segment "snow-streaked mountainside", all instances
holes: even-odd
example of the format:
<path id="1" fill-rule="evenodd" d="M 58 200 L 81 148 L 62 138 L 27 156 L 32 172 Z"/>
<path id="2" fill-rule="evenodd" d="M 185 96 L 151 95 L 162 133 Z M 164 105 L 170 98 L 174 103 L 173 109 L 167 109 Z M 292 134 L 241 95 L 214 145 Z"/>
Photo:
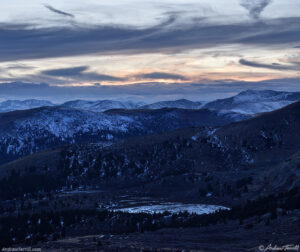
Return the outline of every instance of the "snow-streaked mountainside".
<path id="1" fill-rule="evenodd" d="M 108 100 L 91 101 L 81 100 L 76 100 L 74 101 L 70 101 L 63 104 L 62 105 L 62 106 L 72 108 L 87 110 L 97 112 L 103 112 L 107 110 L 114 109 L 136 109 L 146 104 L 142 102 L 136 102 L 128 101 L 124 102 Z"/>
<path id="2" fill-rule="evenodd" d="M 300 144 L 298 131 L 300 124 L 300 101 L 277 111 L 261 114 L 246 121 L 242 121 L 219 127 L 191 127 L 161 134 L 126 139 L 114 143 L 104 144 L 100 143 L 76 144 L 57 149 L 59 151 L 48 151 L 8 164 L 8 167 L 19 167 L 23 169 L 31 164 L 42 170 L 45 166 L 49 168 L 48 172 L 58 172 L 64 177 L 65 185 L 70 189 L 70 185 L 78 185 L 97 178 L 103 181 L 111 178 L 119 179 L 117 183 L 125 183 L 128 178 L 142 180 L 142 184 L 155 182 L 160 183 L 164 179 L 181 175 L 180 180 L 175 180 L 176 184 L 185 182 L 189 185 L 195 185 L 199 193 L 199 182 L 211 182 L 212 171 L 224 172 L 221 179 L 229 182 L 242 176 L 239 172 L 243 171 L 242 175 L 247 181 L 240 181 L 242 186 L 249 180 L 247 175 L 253 174 L 282 162 L 299 150 Z M 280 181 L 281 186 L 290 188 L 294 186 L 294 181 L 299 184 L 297 176 L 281 171 L 279 175 L 274 172 L 276 176 L 276 181 Z M 174 114 L 175 110 L 153 110 L 162 117 L 166 112 Z M 221 188 L 227 188 L 214 182 L 217 188 L 212 194 L 220 196 L 217 192 Z M 210 174 L 207 181 L 199 176 L 203 172 Z M 266 182 L 263 175 L 260 182 L 263 190 L 266 186 Z M 144 119 L 139 125 L 147 126 Z M 189 179 L 197 176 L 195 183 Z M 212 112 L 207 110 L 200 110 L 205 113 Z M 50 165 L 49 160 L 57 160 Z M 125 129 L 130 130 L 130 120 L 127 128 Z M 156 114 L 153 119 L 160 118 Z M 216 177 L 220 182 L 220 174 Z M 230 188 L 227 194 L 232 194 Z M 171 119 L 169 125 L 174 123 Z M 184 110 L 189 113 L 192 110 Z M 62 171 L 67 172 L 62 175 Z M 95 183 L 100 184 L 99 180 Z M 272 187 L 276 186 L 274 182 Z M 10 170 L 6 168 L 2 170 Z"/>
<path id="3" fill-rule="evenodd" d="M 46 106 L 53 106 L 55 105 L 51 102 L 46 100 L 42 100 L 30 99 L 28 100 L 22 100 L 24 101 L 18 100 L 8 100 L 0 103 L 0 112 L 6 112 L 18 110 L 23 110 L 41 107 Z"/>
<path id="4" fill-rule="evenodd" d="M 129 127 L 134 128 L 139 127 L 138 123 L 133 125 L 132 119 L 128 117 L 107 115 L 102 113 L 98 113 L 61 107 L 43 107 L 30 110 L 9 112 L 9 113 L 0 114 L 0 161 L 2 162 L 6 159 L 10 160 L 16 157 L 26 155 L 50 147 L 74 143 L 77 141 L 84 141 L 109 140 L 114 137 L 109 132 L 113 132 L 115 136 L 128 131 Z"/>
<path id="5" fill-rule="evenodd" d="M 186 127 L 201 126 L 217 126 L 249 118 L 236 113 L 220 113 L 216 111 L 204 110 L 187 110 L 173 109 L 151 110 L 112 110 L 106 113 L 95 112 L 58 106 L 56 107 L 44 107 L 30 110 L 9 112 L 0 114 L 0 164 L 34 152 L 52 147 L 79 142 L 92 142 L 107 141 L 140 135 L 153 134 Z"/>
<path id="6" fill-rule="evenodd" d="M 248 114 L 255 114 L 272 111 L 283 107 L 295 102 L 300 101 L 300 92 L 281 92 L 269 90 L 257 91 L 252 90 L 248 90 L 242 92 L 235 96 L 229 98 L 217 100 L 212 102 L 207 103 L 204 107 L 206 108 L 220 110 L 226 110 L 239 113 Z"/>
<path id="7" fill-rule="evenodd" d="M 150 104 L 144 106 L 141 108 L 152 109 L 170 108 L 174 108 L 191 109 L 198 109 L 202 108 L 203 104 L 202 102 L 195 102 L 184 99 L 179 99 L 181 100 L 169 101 L 163 101 Z"/>

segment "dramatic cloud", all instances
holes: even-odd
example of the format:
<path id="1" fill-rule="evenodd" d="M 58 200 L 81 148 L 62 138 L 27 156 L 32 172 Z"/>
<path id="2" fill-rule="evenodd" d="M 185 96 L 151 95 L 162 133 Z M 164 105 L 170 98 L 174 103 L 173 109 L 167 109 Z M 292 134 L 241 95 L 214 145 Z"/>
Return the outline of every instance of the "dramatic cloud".
<path id="1" fill-rule="evenodd" d="M 78 66 L 80 67 L 66 68 L 56 69 L 46 70 L 40 73 L 42 74 L 57 77 L 71 78 L 75 80 L 80 81 L 84 80 L 87 81 L 119 81 L 123 79 L 116 77 L 113 76 L 100 74 L 92 72 L 85 72 L 90 68 L 87 66 Z"/>
<path id="2" fill-rule="evenodd" d="M 298 67 L 296 63 L 294 63 L 291 65 L 284 65 L 277 63 L 268 64 L 260 63 L 252 61 L 244 60 L 246 59 L 242 59 L 238 62 L 241 64 L 247 66 L 258 68 L 265 68 L 275 70 L 300 70 L 299 65 Z"/>
<path id="3" fill-rule="evenodd" d="M 32 28 L 23 24 L 19 25 L 10 25 L 0 24 L 0 61 L 7 61 L 29 59 L 58 57 L 93 54 L 97 53 L 102 55 L 117 54 L 131 54 L 160 52 L 168 54 L 188 49 L 209 48 L 231 44 L 265 46 L 269 48 L 273 46 L 281 46 L 286 49 L 287 45 L 300 43 L 300 35 L 299 31 L 300 23 L 300 18 L 274 19 L 261 23 L 217 24 L 216 25 L 201 23 L 184 23 L 179 26 L 172 25 L 172 21 L 164 22 L 162 24 L 148 28 L 139 28 L 119 26 L 76 27 L 72 28 Z"/>
<path id="4" fill-rule="evenodd" d="M 264 9 L 267 6 L 273 1 L 271 0 L 240 0 L 240 4 L 249 11 L 250 18 L 251 17 L 255 19 L 258 19 L 261 13 Z"/>
<path id="5" fill-rule="evenodd" d="M 65 16 L 74 18 L 75 16 L 72 14 L 56 9 L 53 7 L 49 5 L 45 4 L 43 5 L 49 10 L 57 14 Z"/>
<path id="6" fill-rule="evenodd" d="M 171 80 L 187 80 L 187 78 L 181 75 L 168 73 L 162 72 L 152 72 L 154 73 L 150 73 L 138 75 L 136 76 L 137 78 L 146 79 L 151 79 L 156 80 L 160 79 Z"/>
<path id="7" fill-rule="evenodd" d="M 132 0 L 122 0 L 106 2 L 88 0 L 83 4 L 79 1 L 47 1 L 37 0 L 27 5 L 18 4 L 19 0 L 12 0 L 3 3 L 0 19 L 0 83 L 15 81 L 34 83 L 50 83 L 38 94 L 73 94 L 77 97 L 83 94 L 88 97 L 93 95 L 120 96 L 124 93 L 129 96 L 157 97 L 160 91 L 162 96 L 179 96 L 200 94 L 217 89 L 221 92 L 228 92 L 215 80 L 227 80 L 226 85 L 236 90 L 248 84 L 236 80 L 259 81 L 268 79 L 299 78 L 299 64 L 300 26 L 299 1 L 275 0 L 273 5 L 270 0 L 205 0 L 201 1 L 189 0 L 140 1 Z M 100 87 L 85 87 L 73 89 L 69 86 L 80 85 L 91 86 L 100 82 Z M 211 87 L 196 84 L 204 80 L 210 81 Z M 146 82 L 122 88 L 116 85 Z M 158 82 L 168 83 L 168 86 Z M 70 87 L 55 87 L 50 85 Z M 35 86 L 32 90 L 40 89 Z"/>

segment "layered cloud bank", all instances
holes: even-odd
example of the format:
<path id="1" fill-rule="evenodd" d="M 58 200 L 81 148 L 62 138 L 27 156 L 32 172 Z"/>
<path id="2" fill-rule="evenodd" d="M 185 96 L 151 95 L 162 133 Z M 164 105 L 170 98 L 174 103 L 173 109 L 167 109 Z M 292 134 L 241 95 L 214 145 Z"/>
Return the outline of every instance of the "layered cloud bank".
<path id="1" fill-rule="evenodd" d="M 300 79 L 300 35 L 299 31 L 300 15 L 296 10 L 300 8 L 300 1 L 292 0 L 285 1 L 257 0 L 224 1 L 218 0 L 211 1 L 177 0 L 154 1 L 143 3 L 129 0 L 103 4 L 93 0 L 87 1 L 84 6 L 76 1 L 65 2 L 57 0 L 47 3 L 36 0 L 27 5 L 19 0 L 13 0 L 3 5 L 0 21 L 0 88 L 5 89 L 3 83 L 13 82 L 40 83 L 48 83 L 55 92 L 65 92 L 63 86 L 78 86 L 66 90 L 79 90 L 81 85 L 83 90 L 91 90 L 97 87 L 96 92 L 106 90 L 116 90 L 115 94 L 119 94 L 121 85 L 124 85 L 125 94 L 140 96 L 149 92 L 149 87 L 164 96 L 166 89 L 172 97 L 173 90 L 182 90 L 182 95 L 193 86 L 209 88 L 210 92 L 215 91 L 215 83 L 221 83 L 225 87 L 232 87 L 232 93 L 244 88 L 245 83 L 260 88 L 274 88 L 267 80 L 286 80 L 280 86 L 278 81 L 275 88 L 296 89 L 293 79 Z M 176 91 L 176 95 L 181 93 Z"/>

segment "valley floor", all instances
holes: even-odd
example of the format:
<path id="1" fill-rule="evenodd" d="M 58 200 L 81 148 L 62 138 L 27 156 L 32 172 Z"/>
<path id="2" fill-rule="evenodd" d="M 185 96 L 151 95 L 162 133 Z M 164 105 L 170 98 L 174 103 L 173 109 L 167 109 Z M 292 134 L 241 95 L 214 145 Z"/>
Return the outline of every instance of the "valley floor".
<path id="1" fill-rule="evenodd" d="M 162 229 L 152 232 L 136 233 L 120 235 L 94 235 L 74 237 L 70 237 L 53 242 L 48 242 L 37 246 L 41 246 L 43 251 L 186 251 L 221 252 L 262 251 L 258 246 L 264 246 L 265 249 L 270 244 L 273 246 L 296 245 L 300 245 L 300 234 L 299 230 L 300 222 L 300 211 L 294 211 L 286 215 L 279 217 L 268 225 L 256 218 L 247 219 L 240 225 L 239 221 L 232 221 L 225 224 L 220 224 L 199 228 L 174 228 Z"/>

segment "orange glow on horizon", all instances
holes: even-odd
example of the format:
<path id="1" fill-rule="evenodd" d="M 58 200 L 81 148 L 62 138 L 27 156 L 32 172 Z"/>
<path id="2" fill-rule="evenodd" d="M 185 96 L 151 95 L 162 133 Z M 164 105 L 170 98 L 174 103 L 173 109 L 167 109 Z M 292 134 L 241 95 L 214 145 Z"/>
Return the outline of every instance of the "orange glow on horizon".
<path id="1" fill-rule="evenodd" d="M 211 75 L 206 75 L 205 78 L 190 78 L 189 80 L 185 80 L 155 79 L 156 80 L 147 79 L 131 81 L 125 80 L 127 81 L 114 82 L 104 81 L 98 84 L 100 86 L 124 86 L 141 84 L 146 83 L 144 84 L 150 83 L 166 85 L 179 84 L 196 84 L 194 83 L 202 84 L 200 83 L 207 84 L 214 84 L 215 81 L 223 81 L 227 83 L 238 81 L 245 82 L 257 82 L 270 80 L 274 80 L 282 78 L 282 76 L 259 76 L 239 77 L 233 75 L 219 76 Z M 50 85 L 53 86 L 59 86 L 64 87 L 68 86 L 73 87 L 78 87 L 97 86 L 97 83 L 93 82 L 86 82 L 82 83 L 74 83 L 66 85 L 64 84 Z M 293 76 L 286 76 L 283 78 L 293 78 Z"/>

